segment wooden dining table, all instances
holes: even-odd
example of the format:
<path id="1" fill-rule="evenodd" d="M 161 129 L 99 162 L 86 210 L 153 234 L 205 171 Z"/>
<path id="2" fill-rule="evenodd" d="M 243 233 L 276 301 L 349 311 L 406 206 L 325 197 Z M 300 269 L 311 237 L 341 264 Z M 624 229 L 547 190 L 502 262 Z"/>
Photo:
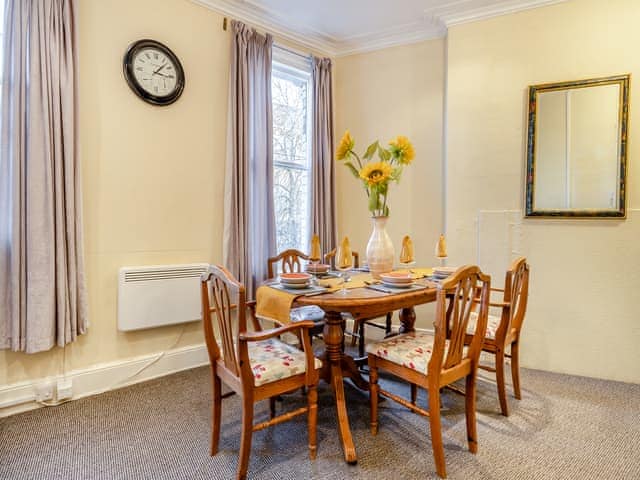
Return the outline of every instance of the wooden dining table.
<path id="1" fill-rule="evenodd" d="M 325 350 L 321 357 L 323 364 L 320 377 L 332 386 L 336 404 L 338 430 L 346 462 L 354 465 L 357 461 L 357 455 L 349 423 L 343 380 L 348 377 L 359 389 L 369 390 L 368 381 L 363 378 L 353 357 L 344 352 L 344 320 L 341 313 L 349 313 L 356 319 L 371 319 L 395 311 L 400 311 L 400 333 L 413 332 L 416 317 L 414 306 L 435 301 L 437 284 L 425 279 L 418 279 L 415 284 L 423 284 L 425 288 L 403 292 L 388 293 L 364 287 L 349 289 L 344 293 L 337 291 L 318 295 L 300 296 L 295 299 L 295 306 L 315 305 L 325 310 L 325 323 L 323 333 Z"/>

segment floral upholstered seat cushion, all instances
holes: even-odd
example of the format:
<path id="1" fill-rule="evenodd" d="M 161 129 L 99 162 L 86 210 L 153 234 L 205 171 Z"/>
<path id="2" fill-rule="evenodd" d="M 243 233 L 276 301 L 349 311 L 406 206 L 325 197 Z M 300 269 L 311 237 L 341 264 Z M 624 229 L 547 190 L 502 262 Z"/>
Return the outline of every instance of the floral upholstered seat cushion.
<path id="1" fill-rule="evenodd" d="M 255 387 L 278 380 L 300 374 L 305 372 L 305 356 L 304 352 L 291 345 L 274 338 L 256 342 L 248 342 L 248 348 L 249 360 L 253 372 Z M 315 358 L 315 369 L 321 368 L 322 363 L 319 359 Z"/>
<path id="2" fill-rule="evenodd" d="M 389 361 L 417 371 L 426 374 L 427 370 L 427 366 L 432 356 L 434 340 L 434 336 L 424 332 L 414 332 L 410 333 L 391 337 L 381 342 L 367 345 L 367 352 Z M 444 357 L 448 350 L 449 342 L 446 340 Z"/>
<path id="3" fill-rule="evenodd" d="M 486 330 L 485 338 L 494 339 L 498 328 L 500 323 L 501 318 L 492 315 L 488 315 L 487 329 Z M 474 335 L 475 332 L 478 315 L 476 312 L 471 312 L 469 320 L 467 327 L 467 335 Z"/>

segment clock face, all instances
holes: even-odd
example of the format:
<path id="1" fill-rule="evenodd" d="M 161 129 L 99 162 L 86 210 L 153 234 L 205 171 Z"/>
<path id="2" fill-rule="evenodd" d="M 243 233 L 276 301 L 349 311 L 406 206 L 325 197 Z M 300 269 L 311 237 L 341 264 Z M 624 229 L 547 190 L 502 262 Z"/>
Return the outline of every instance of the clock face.
<path id="1" fill-rule="evenodd" d="M 181 94 L 184 87 L 184 72 L 178 59 L 169 48 L 158 42 L 151 40 L 140 40 L 131 45 L 126 52 L 124 59 L 124 75 L 130 87 L 139 97 L 148 102 L 157 105 L 167 105 L 175 102 Z"/>
<path id="2" fill-rule="evenodd" d="M 156 96 L 166 96 L 173 92 L 177 85 L 176 70 L 175 66 L 171 60 L 161 51 L 151 48 L 147 48 L 139 51 L 133 59 L 134 75 L 137 82 L 144 90 Z"/>

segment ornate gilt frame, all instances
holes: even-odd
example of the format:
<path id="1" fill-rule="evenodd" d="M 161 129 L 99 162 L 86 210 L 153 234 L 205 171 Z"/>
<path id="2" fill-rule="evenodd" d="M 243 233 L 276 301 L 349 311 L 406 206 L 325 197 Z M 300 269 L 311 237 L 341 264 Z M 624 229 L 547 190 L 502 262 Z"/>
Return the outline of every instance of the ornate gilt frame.
<path id="1" fill-rule="evenodd" d="M 525 187 L 525 217 L 559 218 L 626 218 L 626 189 L 627 167 L 627 146 L 629 99 L 630 74 L 583 80 L 535 85 L 529 86 L 528 107 L 527 156 Z M 539 93 L 574 88 L 581 88 L 613 84 L 620 84 L 619 110 L 620 134 L 619 155 L 618 200 L 616 209 L 572 209 L 534 210 L 535 190 L 536 118 L 537 97 Z"/>

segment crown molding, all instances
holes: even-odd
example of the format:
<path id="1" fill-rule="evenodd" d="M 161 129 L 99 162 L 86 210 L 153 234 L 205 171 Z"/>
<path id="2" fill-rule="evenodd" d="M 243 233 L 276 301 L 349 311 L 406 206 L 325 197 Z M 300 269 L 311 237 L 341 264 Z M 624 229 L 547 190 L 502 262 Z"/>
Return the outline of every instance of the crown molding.
<path id="1" fill-rule="evenodd" d="M 566 2 L 568 0 L 504 0 L 479 6 L 477 0 L 452 0 L 445 4 L 425 9 L 422 17 L 416 21 L 386 29 L 344 37 L 336 37 L 320 31 L 308 25 L 293 24 L 292 20 L 272 9 L 267 9 L 257 4 L 255 0 L 191 0 L 192 2 L 265 30 L 277 37 L 289 41 L 323 55 L 337 57 L 361 53 L 438 38 L 444 37 L 451 26 L 477 21 L 525 10 Z"/>
<path id="2" fill-rule="evenodd" d="M 292 27 L 291 22 L 285 19 L 282 15 L 271 12 L 245 1 L 219 0 L 191 0 L 192 2 L 264 30 L 275 36 L 295 43 L 318 53 L 333 57 L 338 55 L 338 47 L 331 38 L 309 27 L 299 25 Z"/>
<path id="3" fill-rule="evenodd" d="M 566 2 L 568 0 L 506 0 L 489 5 L 478 7 L 472 7 L 473 0 L 462 0 L 462 2 L 458 1 L 443 6 L 430 8 L 425 10 L 425 15 L 434 17 L 447 27 L 487 19 L 498 16 L 505 15 Z M 469 8 L 465 8 L 464 4 L 468 4 Z"/>

